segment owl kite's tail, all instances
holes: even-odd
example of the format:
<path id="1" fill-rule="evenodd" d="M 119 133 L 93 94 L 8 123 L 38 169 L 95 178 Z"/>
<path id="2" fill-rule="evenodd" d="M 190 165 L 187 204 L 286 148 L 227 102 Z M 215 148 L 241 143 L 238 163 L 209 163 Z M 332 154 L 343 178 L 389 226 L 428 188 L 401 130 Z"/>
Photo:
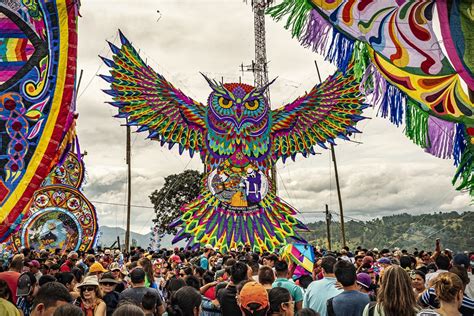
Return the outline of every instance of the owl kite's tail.
<path id="1" fill-rule="evenodd" d="M 261 203 L 257 210 L 238 212 L 226 209 L 218 199 L 210 193 L 206 195 L 201 195 L 190 203 L 182 207 L 183 215 L 178 220 L 171 224 L 172 227 L 182 226 L 173 240 L 173 243 L 188 239 L 188 246 L 197 247 L 201 245 L 210 244 L 225 253 L 233 248 L 249 246 L 255 251 L 261 252 L 268 251 L 272 252 L 293 239 L 299 242 L 307 243 L 299 234 L 297 230 L 307 230 L 306 226 L 293 216 L 297 214 L 293 208 L 278 198 L 269 193 Z"/>

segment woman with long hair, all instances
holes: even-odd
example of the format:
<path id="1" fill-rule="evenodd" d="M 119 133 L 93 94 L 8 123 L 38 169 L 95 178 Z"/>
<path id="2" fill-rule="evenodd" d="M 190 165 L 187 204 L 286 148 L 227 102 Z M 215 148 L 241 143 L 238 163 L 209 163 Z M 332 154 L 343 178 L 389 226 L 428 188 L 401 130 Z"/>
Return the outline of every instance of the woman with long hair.
<path id="1" fill-rule="evenodd" d="M 371 310 L 373 310 L 373 316 L 415 316 L 419 308 L 418 307 L 416 301 L 415 294 L 412 287 L 412 282 L 408 273 L 402 268 L 399 266 L 395 265 L 385 269 L 377 296 L 377 300 L 376 304 L 368 304 L 364 310 L 363 316 L 368 316 Z"/>
<path id="2" fill-rule="evenodd" d="M 99 287 L 97 276 L 92 275 L 84 278 L 84 281 L 80 284 L 78 286 L 80 292 L 80 296 L 74 301 L 74 305 L 75 305 L 81 308 L 85 316 L 106 316 L 106 305 L 102 298 L 102 293 Z"/>
<path id="3" fill-rule="evenodd" d="M 142 258 L 138 260 L 138 264 L 137 266 L 142 268 L 145 272 L 145 287 L 148 287 L 157 289 L 158 287 L 154 280 L 155 280 L 154 277 L 153 268 L 151 260 L 145 257 Z"/>
<path id="4" fill-rule="evenodd" d="M 167 309 L 168 316 L 196 316 L 200 315 L 200 311 L 202 299 L 201 294 L 194 288 L 189 286 L 185 286 L 180 289 L 173 294 Z"/>

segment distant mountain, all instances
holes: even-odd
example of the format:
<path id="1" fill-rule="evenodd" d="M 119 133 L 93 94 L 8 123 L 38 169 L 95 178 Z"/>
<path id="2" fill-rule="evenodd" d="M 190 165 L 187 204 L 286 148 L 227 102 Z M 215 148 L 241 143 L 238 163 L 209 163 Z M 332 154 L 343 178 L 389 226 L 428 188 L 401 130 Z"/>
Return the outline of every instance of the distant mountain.
<path id="1" fill-rule="evenodd" d="M 443 249 L 448 248 L 454 251 L 474 251 L 474 212 L 467 212 L 460 214 L 456 212 L 444 213 L 440 212 L 431 214 L 413 215 L 405 213 L 373 219 L 369 221 L 360 221 L 350 220 L 345 222 L 346 239 L 348 246 L 352 249 L 360 245 L 367 248 L 393 248 L 397 247 L 411 251 L 415 248 L 430 250 L 434 250 L 435 239 L 440 238 Z M 320 221 L 315 223 L 308 224 L 309 232 L 302 232 L 303 237 L 311 243 L 327 249 L 326 228 L 326 222 Z M 104 246 L 109 246 L 115 242 L 118 235 L 122 244 L 124 243 L 125 230 L 121 228 L 101 226 L 99 230 L 102 234 L 99 241 Z M 334 221 L 330 224 L 332 249 L 340 249 L 340 223 Z M 143 235 L 131 231 L 131 242 L 136 241 L 136 245 L 146 248 L 150 244 L 151 233 Z M 185 246 L 185 241 L 173 246 L 171 242 L 173 236 L 165 235 L 161 243 L 161 247 L 171 248 L 177 246 Z"/>
<path id="2" fill-rule="evenodd" d="M 100 226 L 99 229 L 100 234 L 98 246 L 106 247 L 110 246 L 117 241 L 117 236 L 119 236 L 121 245 L 124 245 L 125 241 L 125 229 L 118 227 Z M 136 245 L 145 248 L 149 246 L 151 238 L 151 233 L 145 234 L 146 235 L 141 234 L 131 231 L 130 241 L 131 245 Z M 169 235 L 165 235 L 161 242 L 161 247 L 169 248 L 179 246 L 185 246 L 181 243 L 174 245 L 171 243 L 173 236 Z"/>
<path id="3" fill-rule="evenodd" d="M 466 212 L 461 214 L 457 212 L 439 213 L 412 215 L 405 213 L 373 219 L 369 221 L 358 221 L 350 220 L 345 222 L 346 239 L 348 246 L 352 249 L 360 245 L 367 248 L 377 247 L 378 249 L 387 248 L 393 249 L 397 247 L 411 251 L 415 248 L 427 250 L 434 250 L 435 238 L 440 238 L 443 249 L 449 248 L 454 251 L 474 251 L 474 212 Z M 321 221 L 307 225 L 311 232 L 302 234 L 309 242 L 327 248 L 326 222 Z M 340 249 L 340 222 L 332 222 L 330 226 L 332 249 Z"/>

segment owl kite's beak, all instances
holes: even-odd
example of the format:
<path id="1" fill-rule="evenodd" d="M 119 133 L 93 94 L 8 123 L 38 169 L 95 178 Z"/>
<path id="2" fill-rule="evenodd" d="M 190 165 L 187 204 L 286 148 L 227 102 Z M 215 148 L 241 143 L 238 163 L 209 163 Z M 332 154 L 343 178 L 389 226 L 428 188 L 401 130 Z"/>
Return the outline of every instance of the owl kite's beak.
<path id="1" fill-rule="evenodd" d="M 236 113 L 237 121 L 239 124 L 242 120 L 243 116 L 243 110 L 241 105 L 239 103 L 236 107 Z"/>

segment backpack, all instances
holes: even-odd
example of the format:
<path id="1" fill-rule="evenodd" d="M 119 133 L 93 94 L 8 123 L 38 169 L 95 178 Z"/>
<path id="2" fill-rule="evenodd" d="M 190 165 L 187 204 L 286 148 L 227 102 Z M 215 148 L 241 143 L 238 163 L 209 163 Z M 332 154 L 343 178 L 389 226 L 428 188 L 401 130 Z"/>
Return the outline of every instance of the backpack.
<path id="1" fill-rule="evenodd" d="M 368 315 L 370 316 L 374 316 L 375 308 L 377 303 L 375 301 L 371 301 L 370 303 L 369 301 Z"/>
<path id="2" fill-rule="evenodd" d="M 327 306 L 327 315 L 330 316 L 335 316 L 334 308 L 333 305 L 333 301 L 334 297 L 329 299 L 328 299 L 326 304 Z"/>

